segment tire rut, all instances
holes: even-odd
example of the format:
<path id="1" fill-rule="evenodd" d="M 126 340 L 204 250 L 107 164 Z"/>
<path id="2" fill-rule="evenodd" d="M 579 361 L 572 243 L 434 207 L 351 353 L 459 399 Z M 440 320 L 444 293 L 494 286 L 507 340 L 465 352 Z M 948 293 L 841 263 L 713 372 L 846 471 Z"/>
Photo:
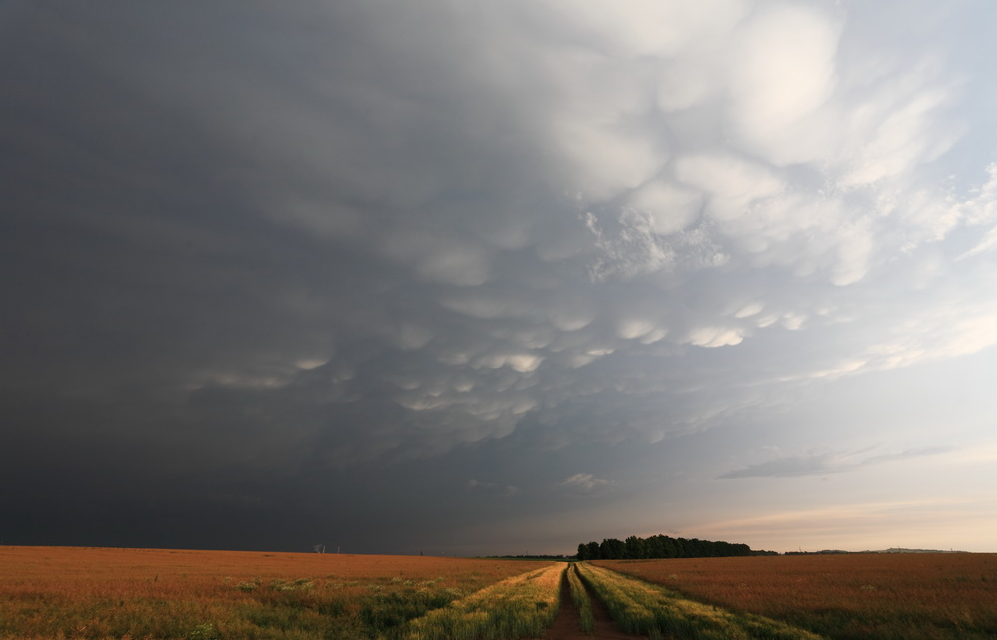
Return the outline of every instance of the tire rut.
<path id="1" fill-rule="evenodd" d="M 580 614 L 578 608 L 573 601 L 565 572 L 561 579 L 559 612 L 554 622 L 545 635 L 543 640 L 638 640 L 646 637 L 625 633 L 618 628 L 601 601 L 591 593 L 587 585 L 583 584 L 587 596 L 591 602 L 594 621 L 594 633 L 590 635 L 583 632 L 580 627 Z M 569 564 L 568 571 L 574 570 L 573 566 Z"/>

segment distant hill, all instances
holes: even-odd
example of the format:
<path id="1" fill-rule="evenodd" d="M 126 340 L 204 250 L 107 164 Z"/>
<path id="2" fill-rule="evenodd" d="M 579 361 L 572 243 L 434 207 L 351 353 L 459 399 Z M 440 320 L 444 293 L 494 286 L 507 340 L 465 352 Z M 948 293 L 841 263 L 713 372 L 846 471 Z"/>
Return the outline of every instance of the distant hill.
<path id="1" fill-rule="evenodd" d="M 865 551 L 862 553 L 878 553 L 887 554 L 891 553 L 894 554 L 903 553 L 907 554 L 928 553 L 969 553 L 964 551 L 950 549 L 950 550 L 913 549 L 902 548 L 896 547 L 898 548 L 891 548 L 883 550 L 875 550 Z"/>
<path id="2" fill-rule="evenodd" d="M 828 549 L 817 551 L 788 551 L 783 555 L 815 555 L 838 554 L 933 554 L 968 553 L 970 552 L 955 550 L 911 549 L 897 547 L 888 549 L 880 550 L 848 551 L 833 549 Z"/>

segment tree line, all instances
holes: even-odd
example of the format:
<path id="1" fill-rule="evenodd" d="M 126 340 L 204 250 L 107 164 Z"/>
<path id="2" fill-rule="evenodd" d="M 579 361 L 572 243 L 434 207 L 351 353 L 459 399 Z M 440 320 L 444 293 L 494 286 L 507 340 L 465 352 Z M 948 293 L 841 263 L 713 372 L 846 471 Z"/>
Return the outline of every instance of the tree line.
<path id="1" fill-rule="evenodd" d="M 745 544 L 702 540 L 695 538 L 674 538 L 664 535 L 655 535 L 647 538 L 631 536 L 622 541 L 615 538 L 604 539 L 601 543 L 596 542 L 580 543 L 576 554 L 577 560 L 618 559 L 725 557 L 757 555 L 770 552 L 754 552 Z"/>

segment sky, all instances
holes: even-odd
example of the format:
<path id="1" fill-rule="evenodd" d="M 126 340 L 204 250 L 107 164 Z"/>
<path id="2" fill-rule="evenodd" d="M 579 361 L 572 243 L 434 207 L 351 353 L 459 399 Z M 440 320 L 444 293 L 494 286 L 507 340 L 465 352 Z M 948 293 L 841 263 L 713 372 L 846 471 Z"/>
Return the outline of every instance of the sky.
<path id="1" fill-rule="evenodd" d="M 0 539 L 3 543 L 308 551 L 318 544 L 344 552 L 458 555 L 574 553 L 579 542 L 655 534 L 743 543 L 766 550 L 926 548 L 997 552 L 997 42 L 997 5 L 987 0 L 776 1 L 768 0 L 423 0 L 227 0 L 148 3 L 9 0 L 0 6 L 0 464 Z"/>

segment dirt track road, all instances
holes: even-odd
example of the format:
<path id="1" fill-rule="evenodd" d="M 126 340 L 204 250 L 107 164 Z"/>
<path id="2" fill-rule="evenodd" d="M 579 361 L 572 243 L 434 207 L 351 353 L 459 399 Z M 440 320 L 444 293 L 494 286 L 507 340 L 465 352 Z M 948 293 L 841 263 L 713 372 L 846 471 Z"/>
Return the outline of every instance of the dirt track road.
<path id="1" fill-rule="evenodd" d="M 619 630 L 609 615 L 603 604 L 586 589 L 592 604 L 595 629 L 593 635 L 587 635 L 581 631 L 579 623 L 579 611 L 572 599 L 566 575 L 562 575 L 559 611 L 557 617 L 545 636 L 545 640 L 637 640 L 645 637 L 625 633 Z"/>

